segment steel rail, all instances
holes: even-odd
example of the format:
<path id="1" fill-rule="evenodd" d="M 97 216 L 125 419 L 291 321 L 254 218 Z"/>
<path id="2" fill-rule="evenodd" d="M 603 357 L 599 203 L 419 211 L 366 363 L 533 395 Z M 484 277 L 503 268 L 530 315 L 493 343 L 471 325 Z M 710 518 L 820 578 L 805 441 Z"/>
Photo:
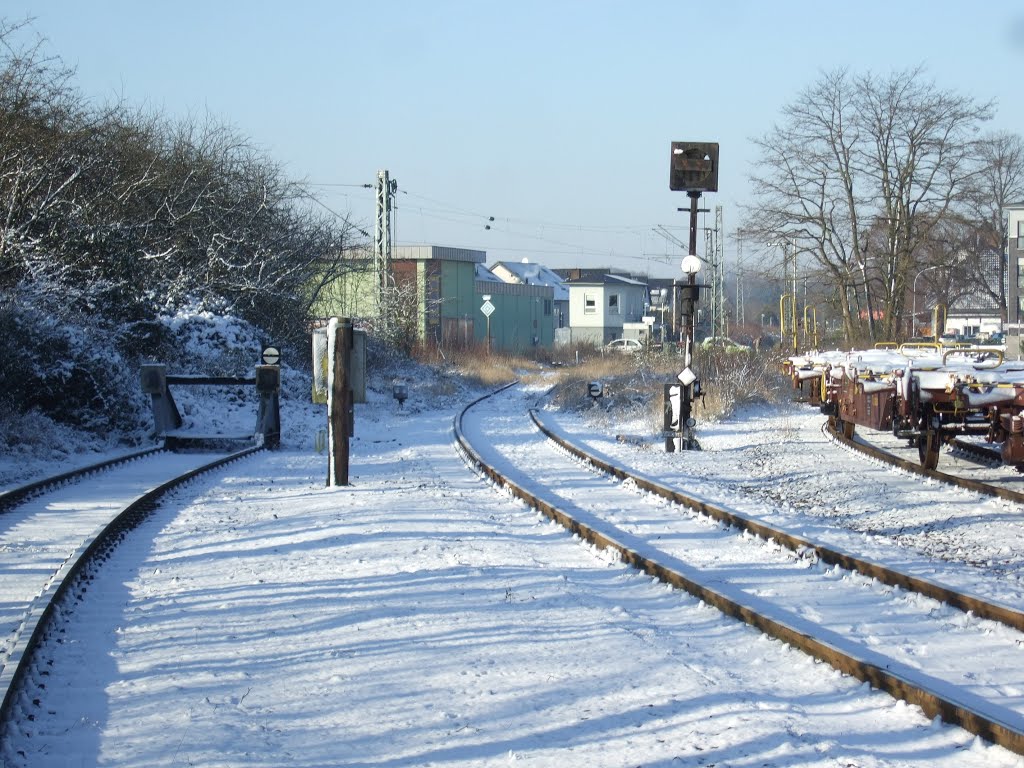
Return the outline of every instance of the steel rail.
<path id="1" fill-rule="evenodd" d="M 596 548 L 614 550 L 622 561 L 664 583 L 685 591 L 729 616 L 740 620 L 768 635 L 798 649 L 838 670 L 906 702 L 920 707 L 928 717 L 937 717 L 1018 754 L 1024 754 L 1024 732 L 995 715 L 985 713 L 985 702 L 963 691 L 958 698 L 950 693 L 939 693 L 938 689 L 948 690 L 950 686 L 940 684 L 933 690 L 883 664 L 875 663 L 816 638 L 781 621 L 765 616 L 753 608 L 628 547 L 607 534 L 578 520 L 549 502 L 519 485 L 487 463 L 468 441 L 462 428 L 463 417 L 473 406 L 507 388 L 506 387 L 469 403 L 455 418 L 453 427 L 456 443 L 469 465 L 499 485 L 508 488 L 514 495 Z M 710 510 L 715 506 L 666 488 L 673 498 L 689 499 L 683 502 L 701 511 Z M 589 456 L 584 458 L 596 467 L 610 464 Z M 539 424 L 533 410 L 530 414 L 546 437 L 551 437 Z M 728 518 L 743 519 L 732 513 L 726 513 Z M 639 477 L 645 485 L 651 481 Z M 573 454 L 580 449 L 569 449 Z"/>
<path id="2" fill-rule="evenodd" d="M 44 478 L 0 493 L 0 514 L 7 511 L 24 500 L 69 481 L 76 480 L 96 472 L 166 450 L 163 446 L 156 446 L 106 460 L 56 475 Z"/>
<path id="3" fill-rule="evenodd" d="M 137 527 L 156 509 L 159 501 L 163 496 L 198 476 L 263 450 L 265 446 L 253 446 L 217 459 L 167 481 L 135 499 L 109 521 L 101 530 L 85 540 L 61 566 L 43 590 L 32 602 L 12 644 L 12 648 L 0 673 L 0 688 L 3 692 L 3 700 L 0 706 L 0 731 L 5 731 L 12 723 L 24 681 L 29 674 L 37 653 L 55 628 L 53 624 L 60 607 L 72 599 L 82 599 L 91 580 L 90 569 L 106 559 L 125 534 Z"/>
<path id="4" fill-rule="evenodd" d="M 966 441 L 959 438 L 954 438 L 948 441 L 948 443 L 955 453 L 965 454 L 977 461 L 991 464 L 998 466 L 1003 464 L 1001 451 L 990 446 L 986 446 Z"/>
<path id="5" fill-rule="evenodd" d="M 923 468 L 920 464 L 901 458 L 874 446 L 845 437 L 833 429 L 830 423 L 826 422 L 821 429 L 833 439 L 843 445 L 877 460 L 899 467 L 900 469 L 981 494 L 999 498 L 1019 504 L 1024 504 L 1024 493 L 994 486 L 975 480 L 960 477 L 936 470 Z"/>
<path id="6" fill-rule="evenodd" d="M 719 522 L 776 542 L 794 552 L 813 551 L 822 562 L 859 573 L 889 586 L 896 587 L 937 600 L 965 612 L 973 612 L 977 617 L 997 621 L 1019 631 L 1024 631 L 1024 612 L 1007 605 L 993 602 L 975 595 L 969 595 L 941 584 L 907 574 L 884 565 L 822 544 L 765 524 L 712 503 L 695 498 L 679 490 L 631 472 L 627 469 L 596 457 L 550 429 L 540 420 L 535 409 L 531 409 L 530 415 L 534 423 L 546 437 L 573 455 L 600 470 L 621 480 L 631 480 L 637 487 L 665 499 L 697 511 Z"/>

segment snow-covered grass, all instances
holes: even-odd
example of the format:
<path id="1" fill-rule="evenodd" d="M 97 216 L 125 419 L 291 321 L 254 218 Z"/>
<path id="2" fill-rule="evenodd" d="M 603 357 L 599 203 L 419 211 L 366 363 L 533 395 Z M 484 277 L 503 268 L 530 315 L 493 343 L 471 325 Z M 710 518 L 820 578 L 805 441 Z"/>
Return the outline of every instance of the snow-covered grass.
<path id="1" fill-rule="evenodd" d="M 547 400 L 557 408 L 596 416 L 606 412 L 607 418 L 621 422 L 636 420 L 643 432 L 661 432 L 663 420 L 664 383 L 674 383 L 683 366 L 680 356 L 647 353 L 635 355 L 592 355 L 579 365 L 560 367 L 548 380 L 554 388 Z M 777 358 L 767 353 L 699 352 L 694 363 L 701 378 L 704 395 L 695 402 L 694 415 L 699 421 L 717 421 L 730 416 L 740 407 L 754 403 L 781 401 L 786 383 L 781 376 Z M 588 394 L 588 384 L 596 381 L 604 385 L 604 396 L 595 402 Z"/>

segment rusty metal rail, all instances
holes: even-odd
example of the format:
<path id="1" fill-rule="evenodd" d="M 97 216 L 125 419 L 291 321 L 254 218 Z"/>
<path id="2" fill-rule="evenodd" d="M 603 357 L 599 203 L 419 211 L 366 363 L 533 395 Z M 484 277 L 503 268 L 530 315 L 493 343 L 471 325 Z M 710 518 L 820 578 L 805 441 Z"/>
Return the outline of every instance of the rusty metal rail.
<path id="1" fill-rule="evenodd" d="M 120 512 L 101 530 L 83 542 L 63 564 L 47 586 L 31 604 L 0 674 L 0 691 L 4 692 L 0 707 L 0 732 L 10 727 L 19 699 L 19 693 L 36 657 L 38 651 L 54 629 L 54 619 L 61 605 L 85 593 L 90 570 L 98 565 L 118 544 L 125 534 L 138 526 L 155 510 L 160 499 L 168 493 L 196 477 L 262 450 L 264 446 L 254 446 L 219 458 L 165 482 L 134 500 Z M 99 464 L 39 482 L 56 486 L 77 474 L 88 474 L 95 471 Z M 162 449 L 153 449 L 112 462 L 118 463 Z"/>
<path id="2" fill-rule="evenodd" d="M 845 446 L 877 460 L 887 463 L 909 472 L 933 479 L 950 485 L 981 494 L 996 497 L 1019 504 L 1024 504 L 1024 493 L 957 476 L 934 469 L 927 469 L 918 463 L 902 459 L 884 450 L 848 437 L 833 429 L 831 422 L 827 422 L 821 429 L 831 438 Z M 958 447 L 976 452 L 983 450 L 958 440 Z"/>
<path id="3" fill-rule="evenodd" d="M 600 470 L 623 480 L 629 479 L 643 490 L 699 512 L 717 521 L 766 539 L 770 539 L 795 552 L 812 550 L 822 562 L 859 573 L 889 586 L 898 587 L 945 603 L 964 612 L 972 612 L 980 618 L 997 621 L 1020 631 L 1024 631 L 1024 611 L 960 592 L 949 587 L 901 572 L 884 565 L 841 551 L 746 517 L 724 508 L 692 497 L 679 490 L 632 473 L 626 469 L 595 457 L 551 430 L 540 420 L 535 411 L 531 411 L 531 418 L 545 436 L 572 454 Z"/>
<path id="4" fill-rule="evenodd" d="M 68 482 L 79 480 L 93 473 L 141 458 L 164 450 L 163 446 L 156 446 L 120 456 L 53 476 L 47 477 L 0 493 L 0 514 L 27 499 Z"/>
<path id="5" fill-rule="evenodd" d="M 920 707 L 928 717 L 938 716 L 943 720 L 1017 753 L 1024 754 L 1024 731 L 986 712 L 985 703 L 965 691 L 949 692 L 949 685 L 937 685 L 934 690 L 912 679 L 760 613 L 755 609 L 628 547 L 607 534 L 578 520 L 548 501 L 515 483 L 488 464 L 469 442 L 462 429 L 462 420 L 467 410 L 496 392 L 472 402 L 455 418 L 453 427 L 457 444 L 469 464 L 496 483 L 507 488 L 517 497 L 593 546 L 615 551 L 622 561 L 667 584 L 683 590 L 723 612 L 830 665 L 837 670 L 863 681 L 897 698 Z M 631 479 L 639 488 L 701 512 L 729 525 L 775 540 L 788 547 L 813 549 L 823 561 L 863 573 L 885 583 L 922 593 L 978 615 L 984 610 L 988 616 L 1018 628 L 1024 627 L 1024 614 L 1008 607 L 990 603 L 823 546 L 764 525 L 629 472 L 590 454 L 550 431 L 531 409 L 531 418 L 544 435 L 577 457 L 620 479 Z"/>

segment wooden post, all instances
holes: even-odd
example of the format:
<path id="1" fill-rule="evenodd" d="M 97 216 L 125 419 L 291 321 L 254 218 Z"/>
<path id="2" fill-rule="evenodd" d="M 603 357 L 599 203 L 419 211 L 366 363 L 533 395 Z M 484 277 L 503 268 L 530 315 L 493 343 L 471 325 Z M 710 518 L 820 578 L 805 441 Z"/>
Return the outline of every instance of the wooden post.
<path id="1" fill-rule="evenodd" d="M 350 362 L 353 332 L 351 320 L 347 318 L 332 318 L 329 328 L 329 362 L 332 374 L 330 383 L 328 405 L 329 463 L 328 486 L 349 485 L 349 439 L 352 431 L 351 410 Z"/>

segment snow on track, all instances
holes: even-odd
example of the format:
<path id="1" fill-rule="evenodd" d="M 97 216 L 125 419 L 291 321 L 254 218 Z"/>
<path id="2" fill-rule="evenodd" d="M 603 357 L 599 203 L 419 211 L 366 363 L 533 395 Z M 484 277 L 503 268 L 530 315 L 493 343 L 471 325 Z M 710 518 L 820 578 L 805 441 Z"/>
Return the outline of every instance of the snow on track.
<path id="1" fill-rule="evenodd" d="M 164 452 L 116 466 L 26 500 L 0 516 L 0 660 L 7 657 L 12 637 L 18 628 L 30 603 L 41 593 L 62 564 L 88 538 L 104 526 L 122 509 L 132 501 L 163 482 L 212 460 L 209 454 L 176 454 Z"/>
<path id="2" fill-rule="evenodd" d="M 624 485 L 601 476 L 565 455 L 529 425 L 514 427 L 520 416 L 504 402 L 515 394 L 501 396 L 473 408 L 475 438 L 466 427 L 468 439 L 508 478 L 551 500 L 567 513 L 642 552 L 772 618 L 901 675 L 923 679 L 925 686 L 960 690 L 991 703 L 984 709 L 1019 731 L 1024 731 L 1024 671 L 1020 666 L 1024 634 L 990 622 L 975 621 L 932 600 L 897 591 L 840 569 L 814 565 L 777 545 L 739 535 L 699 515 L 682 511 L 679 507 L 649 495 L 639 496 L 627 481 Z M 659 550 L 676 559 L 675 564 L 656 554 Z"/>
<path id="3" fill-rule="evenodd" d="M 902 571 L 1010 605 L 1024 605 L 1024 510 L 1019 505 L 946 485 L 867 458 L 830 440 L 820 430 L 826 418 L 807 406 L 760 407 L 721 424 L 701 424 L 700 437 L 706 451 L 665 454 L 659 446 L 639 447 L 615 441 L 619 425 L 597 430 L 573 417 L 544 415 L 546 423 L 556 423 L 562 433 L 597 454 L 666 484 L 674 484 L 714 502 L 727 503 L 744 515 L 880 562 L 898 563 Z"/>
<path id="4" fill-rule="evenodd" d="M 1020 766 L 1019 757 L 980 742 L 959 729 L 936 727 L 915 708 L 903 705 L 597 553 L 469 472 L 451 443 L 451 411 L 405 415 L 378 404 L 358 411 L 350 488 L 324 489 L 325 458 L 296 451 L 262 453 L 212 478 L 199 480 L 130 535 L 102 569 L 85 599 L 68 615 L 67 642 L 49 647 L 49 673 L 34 722 L 22 722 L 3 756 L 9 766 L 281 766 L 617 766 L 630 765 L 831 766 Z M 518 426 L 496 439 L 513 443 L 533 442 Z M 528 424 L 522 402 L 505 401 Z M 657 511 L 657 506 L 637 499 L 637 512 Z"/>

